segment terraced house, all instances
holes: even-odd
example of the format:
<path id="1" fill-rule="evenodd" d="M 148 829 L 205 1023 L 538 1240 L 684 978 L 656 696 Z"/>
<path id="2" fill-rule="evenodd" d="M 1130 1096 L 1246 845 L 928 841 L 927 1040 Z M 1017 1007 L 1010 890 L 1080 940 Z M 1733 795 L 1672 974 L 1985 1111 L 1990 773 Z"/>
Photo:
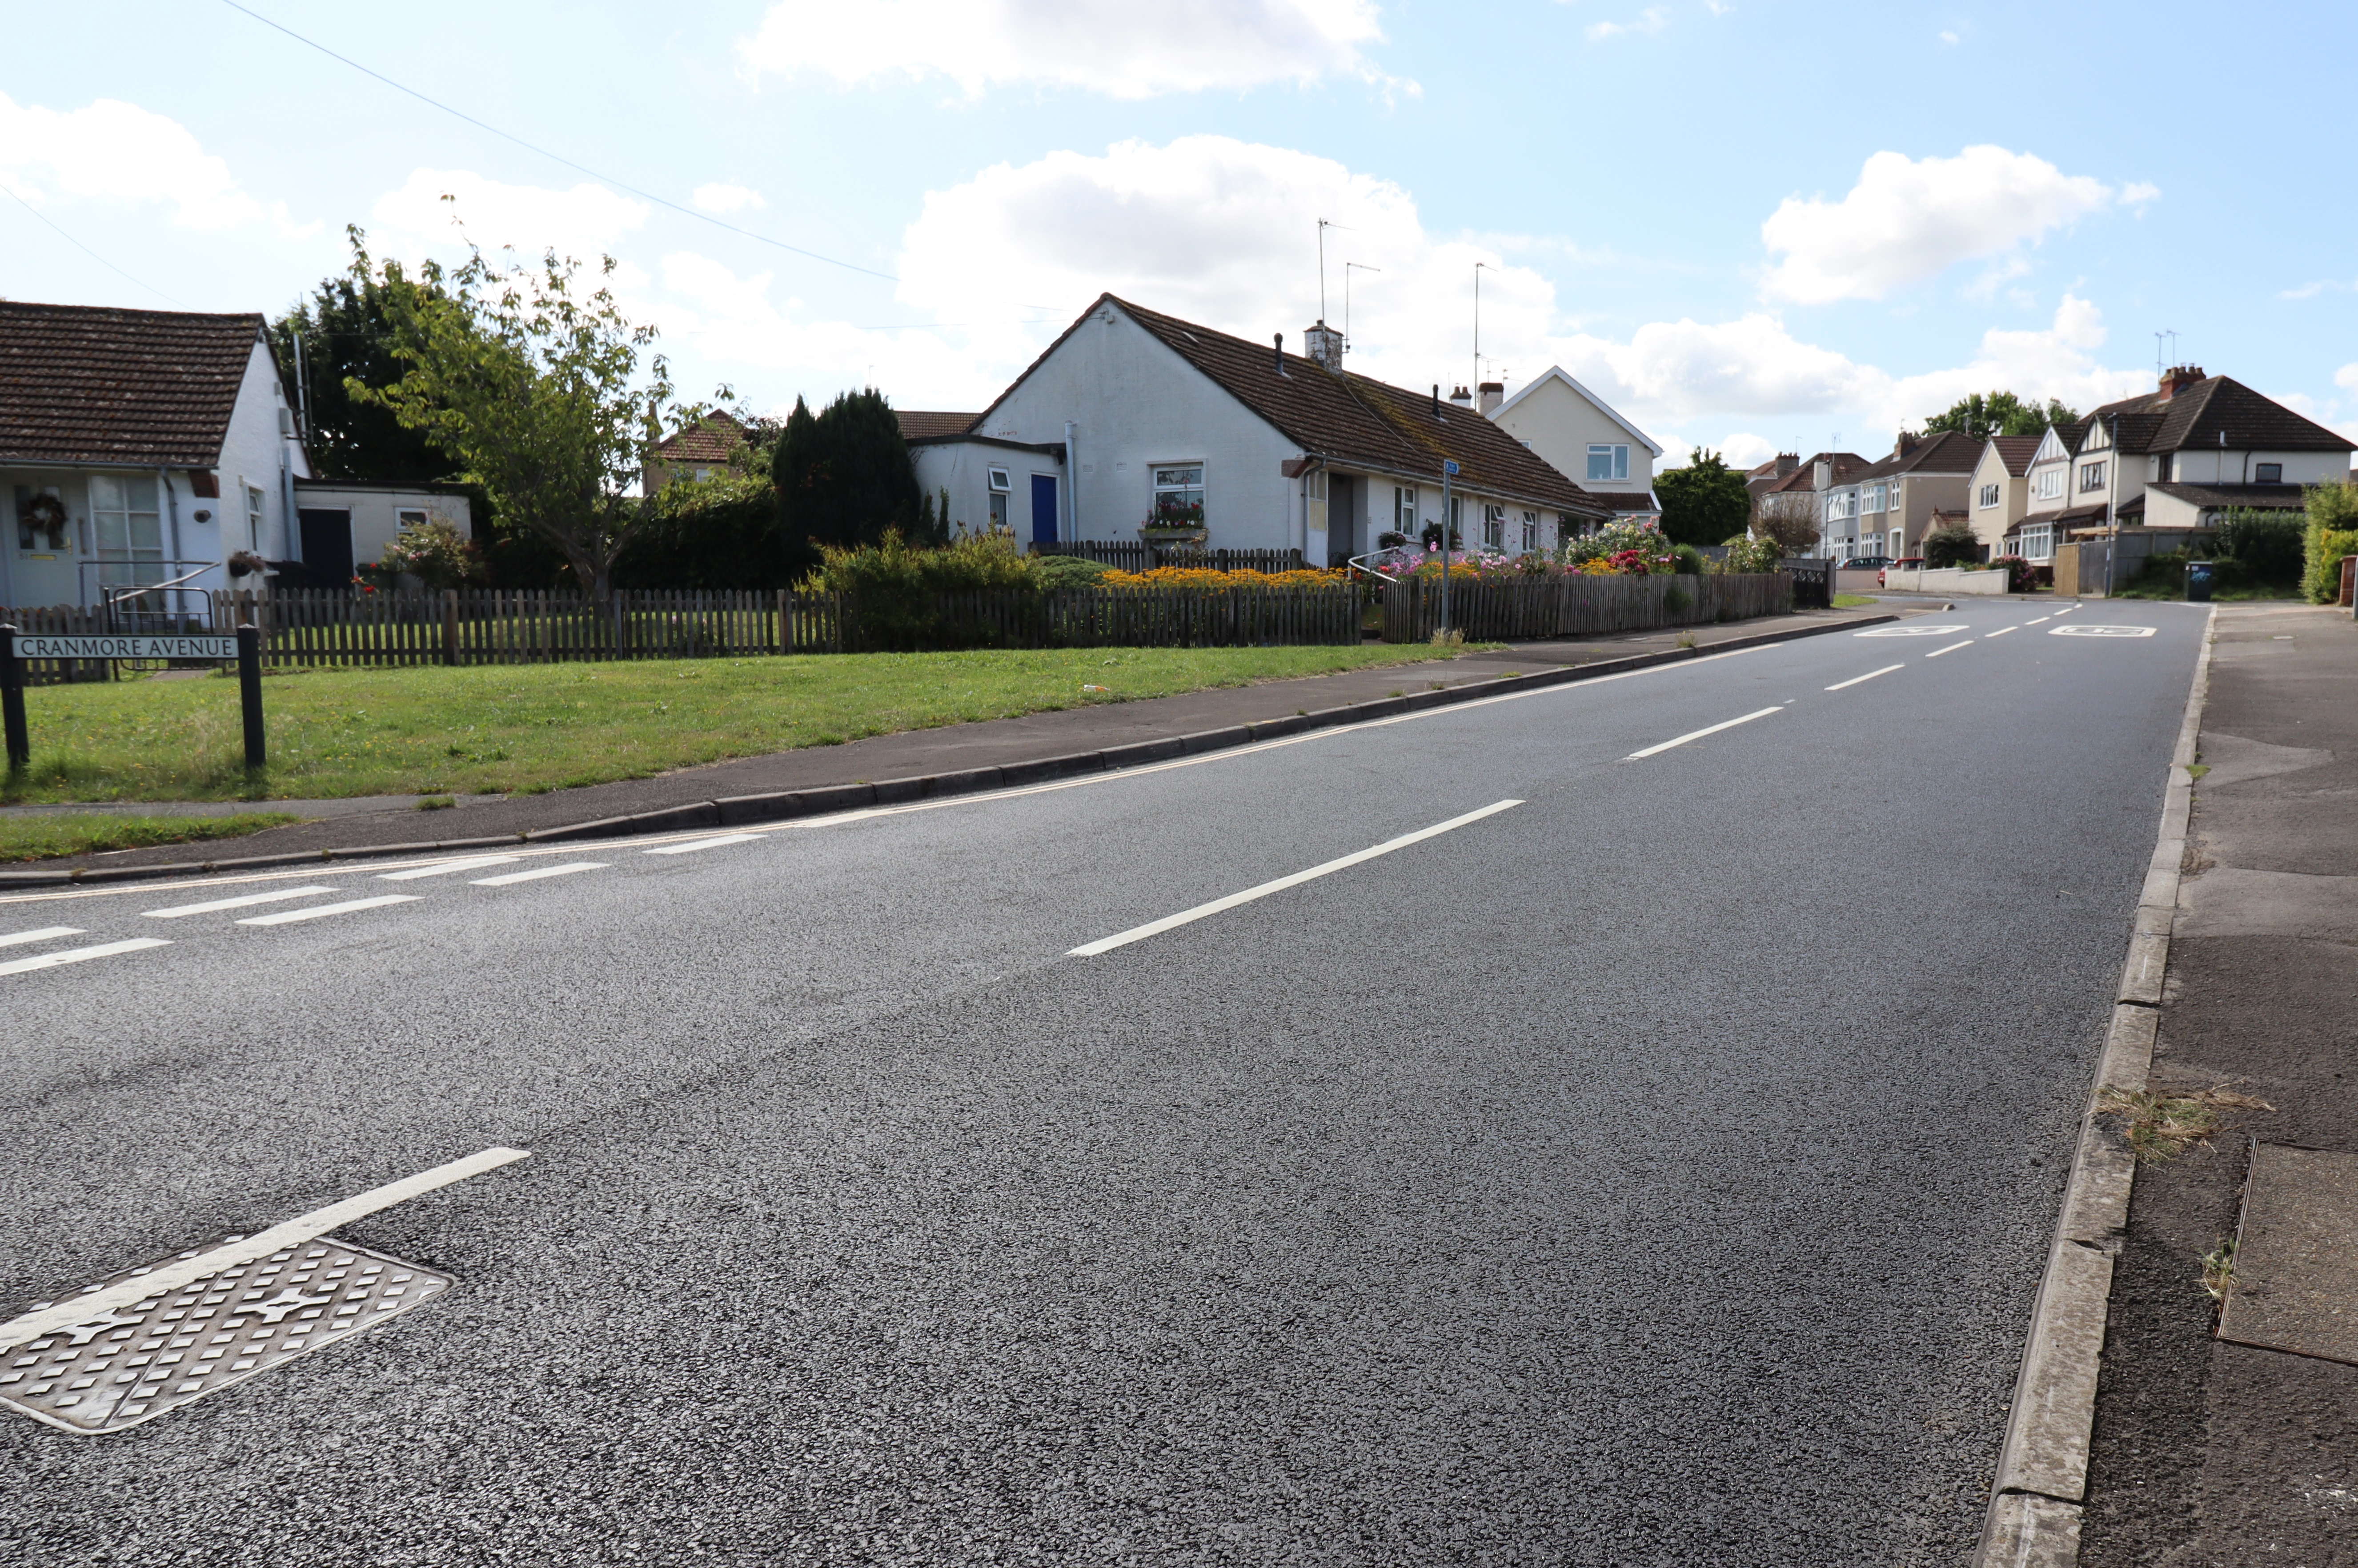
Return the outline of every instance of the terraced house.
<path id="1" fill-rule="evenodd" d="M 1456 463 L 1446 512 L 1463 544 L 1516 553 L 1551 547 L 1568 532 L 1602 526 L 1617 509 L 1562 472 L 1477 410 L 1347 371 L 1343 334 L 1318 321 L 1303 335 L 1306 355 L 1285 352 L 1282 334 L 1261 345 L 1107 296 L 1102 296 L 964 429 L 912 439 L 919 484 L 948 492 L 952 522 L 1005 518 L 1027 539 L 1134 542 L 1152 518 L 1199 519 L 1206 548 L 1295 551 L 1319 566 L 1373 551 L 1388 533 L 1414 537 L 1444 518 L 1444 463 Z"/>
<path id="2" fill-rule="evenodd" d="M 1826 537 L 1841 546 L 1837 555 L 1880 555 L 1898 560 L 1920 553 L 1923 536 L 1936 523 L 1936 514 L 1963 510 L 1982 445 L 1962 433 L 1943 432 L 1926 437 L 1902 431 L 1890 455 L 1829 484 L 1822 491 Z"/>

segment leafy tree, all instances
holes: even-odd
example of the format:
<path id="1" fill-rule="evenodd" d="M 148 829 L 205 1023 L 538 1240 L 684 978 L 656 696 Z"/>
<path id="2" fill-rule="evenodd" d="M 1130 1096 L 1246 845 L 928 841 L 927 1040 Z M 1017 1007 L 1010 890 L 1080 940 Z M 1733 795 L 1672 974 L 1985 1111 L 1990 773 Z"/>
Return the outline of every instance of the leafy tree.
<path id="1" fill-rule="evenodd" d="M 2305 562 L 2302 586 L 2311 603 L 2333 604 L 2339 597 L 2340 560 L 2346 555 L 2358 554 L 2358 483 L 2337 482 L 2310 487 L 2305 495 Z"/>
<path id="2" fill-rule="evenodd" d="M 1925 433 L 1958 432 L 1981 441 L 1994 435 L 2017 436 L 2042 434 L 2051 425 L 2068 424 L 2079 418 L 2077 412 L 2057 399 L 2050 398 L 2043 408 L 2035 402 L 2026 403 L 2010 391 L 1995 391 L 1986 395 L 1975 394 L 1961 399 L 1944 412 L 1929 416 L 1924 422 Z"/>
<path id="3" fill-rule="evenodd" d="M 881 545 L 887 531 L 898 529 L 910 545 L 945 544 L 943 525 L 922 493 L 897 417 L 882 394 L 871 388 L 838 395 L 821 412 L 814 416 L 800 396 L 782 428 L 771 462 L 790 576 L 799 579 L 819 568 L 824 551 Z"/>
<path id="4" fill-rule="evenodd" d="M 2224 556 L 2244 563 L 2254 581 L 2271 585 L 2295 582 L 2300 578 L 2303 565 L 2305 519 L 2299 514 L 2283 511 L 2233 507 L 2221 514 L 2218 526 L 2218 547 Z"/>
<path id="5" fill-rule="evenodd" d="M 1775 542 L 1780 557 L 1807 557 L 1819 547 L 1823 529 L 1812 514 L 1785 508 L 1770 507 L 1756 509 L 1749 521 L 1750 534 Z"/>
<path id="6" fill-rule="evenodd" d="M 1658 473 L 1653 487 L 1662 504 L 1661 533 L 1675 544 L 1703 545 L 1714 542 L 1745 529 L 1751 511 L 1751 499 L 1743 472 L 1729 469 L 1719 453 L 1698 449 L 1685 467 Z"/>
<path id="7" fill-rule="evenodd" d="M 622 551 L 615 566 L 615 583 L 619 588 L 707 590 L 786 588 L 794 582 L 782 545 L 778 503 L 768 473 L 719 472 L 705 480 L 675 480 L 651 498 L 651 517 Z"/>
<path id="8" fill-rule="evenodd" d="M 312 295 L 272 323 L 268 330 L 280 362 L 291 371 L 299 362 L 309 408 L 305 431 L 307 448 L 322 478 L 395 482 L 445 481 L 460 465 L 435 443 L 428 429 L 406 427 L 390 407 L 352 395 L 348 380 L 370 388 L 385 388 L 401 378 L 406 368 L 395 353 L 395 330 L 386 308 L 388 290 L 416 287 L 396 275 L 347 276 L 324 279 Z"/>
<path id="9" fill-rule="evenodd" d="M 382 388 L 348 377 L 344 388 L 355 401 L 383 408 L 462 460 L 468 481 L 483 485 L 506 528 L 527 530 L 563 554 L 579 585 L 604 602 L 610 597 L 616 557 L 654 514 L 648 498 L 630 493 L 665 427 L 678 427 L 703 417 L 704 407 L 676 403 L 666 360 L 655 354 L 642 379 L 641 358 L 656 332 L 624 318 L 606 284 L 617 264 L 604 257 L 594 292 L 583 294 L 579 263 L 549 253 L 539 268 L 494 269 L 478 250 L 455 272 L 427 261 L 414 285 L 395 263 L 373 264 L 357 229 L 351 231 L 355 287 L 377 276 L 402 377 Z"/>

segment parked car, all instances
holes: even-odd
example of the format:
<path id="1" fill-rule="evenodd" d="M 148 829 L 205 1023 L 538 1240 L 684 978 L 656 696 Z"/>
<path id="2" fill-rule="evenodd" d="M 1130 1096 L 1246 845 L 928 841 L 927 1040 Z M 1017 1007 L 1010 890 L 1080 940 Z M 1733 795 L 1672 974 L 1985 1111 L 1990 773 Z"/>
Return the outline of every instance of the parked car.
<path id="1" fill-rule="evenodd" d="M 1885 586 L 1887 579 L 1887 575 L 1888 569 L 1920 569 L 1924 564 L 1922 557 L 1900 558 L 1887 562 L 1885 568 L 1878 570 L 1878 586 Z"/>
<path id="2" fill-rule="evenodd" d="M 1837 569 L 1845 570 L 1882 569 L 1889 564 L 1889 557 L 1878 555 L 1863 555 L 1844 558 L 1837 563 Z"/>

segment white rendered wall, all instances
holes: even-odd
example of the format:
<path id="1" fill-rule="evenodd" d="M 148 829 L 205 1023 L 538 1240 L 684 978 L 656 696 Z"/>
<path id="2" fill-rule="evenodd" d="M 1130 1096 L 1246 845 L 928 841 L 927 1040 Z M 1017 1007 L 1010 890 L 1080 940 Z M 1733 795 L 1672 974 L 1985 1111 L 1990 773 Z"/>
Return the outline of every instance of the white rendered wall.
<path id="1" fill-rule="evenodd" d="M 469 502 L 465 496 L 422 491 L 384 490 L 367 486 L 341 487 L 331 483 L 306 484 L 297 493 L 298 509 L 344 510 L 350 514 L 354 566 L 376 562 L 401 532 L 400 511 L 425 511 L 431 518 L 449 523 L 466 537 L 471 530 Z"/>
<path id="2" fill-rule="evenodd" d="M 1057 481 L 1060 508 L 1065 505 L 1065 466 L 1052 455 L 971 442 L 931 443 L 912 449 L 913 464 L 921 492 L 939 504 L 944 490 L 949 494 L 946 524 L 954 533 L 961 522 L 971 534 L 984 531 L 990 520 L 988 470 L 992 466 L 1007 469 L 1010 478 L 1008 522 L 1019 540 L 1027 545 L 1032 541 L 1031 476 L 1050 475 Z M 1060 515 L 1058 538 L 1068 535 L 1068 523 Z M 1062 440 L 1061 423 L 1055 439 Z"/>
<path id="3" fill-rule="evenodd" d="M 2280 452 L 2229 449 L 2224 451 L 2196 448 L 2176 453 L 2175 482 L 2203 484 L 2257 482 L 2251 478 L 2251 469 L 2263 462 L 2282 463 L 2282 482 L 2309 484 L 2330 483 L 2346 480 L 2351 465 L 2350 452 Z"/>
<path id="4" fill-rule="evenodd" d="M 308 478 L 310 471 L 297 443 L 282 438 L 280 421 L 283 395 L 276 366 L 265 345 L 256 341 L 234 406 L 218 464 L 221 498 L 195 501 L 182 494 L 183 551 L 191 558 L 225 559 L 229 553 L 248 548 L 270 560 L 295 558 L 300 537 L 290 525 L 287 477 Z M 265 494 L 259 540 L 249 540 L 244 486 L 257 486 Z M 200 553 L 189 527 L 190 507 L 201 507 L 214 514 L 202 536 L 206 548 Z M 225 577 L 219 582 L 207 579 L 205 586 L 227 586 Z"/>

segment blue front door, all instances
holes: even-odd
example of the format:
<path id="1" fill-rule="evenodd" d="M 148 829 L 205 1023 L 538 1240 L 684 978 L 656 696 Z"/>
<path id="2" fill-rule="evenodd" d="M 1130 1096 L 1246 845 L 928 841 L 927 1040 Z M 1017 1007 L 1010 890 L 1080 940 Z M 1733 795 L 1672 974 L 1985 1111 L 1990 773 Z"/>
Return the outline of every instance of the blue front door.
<path id="1" fill-rule="evenodd" d="M 1059 538 L 1057 481 L 1055 476 L 1035 474 L 1031 477 L 1033 540 L 1036 543 L 1054 543 Z"/>

